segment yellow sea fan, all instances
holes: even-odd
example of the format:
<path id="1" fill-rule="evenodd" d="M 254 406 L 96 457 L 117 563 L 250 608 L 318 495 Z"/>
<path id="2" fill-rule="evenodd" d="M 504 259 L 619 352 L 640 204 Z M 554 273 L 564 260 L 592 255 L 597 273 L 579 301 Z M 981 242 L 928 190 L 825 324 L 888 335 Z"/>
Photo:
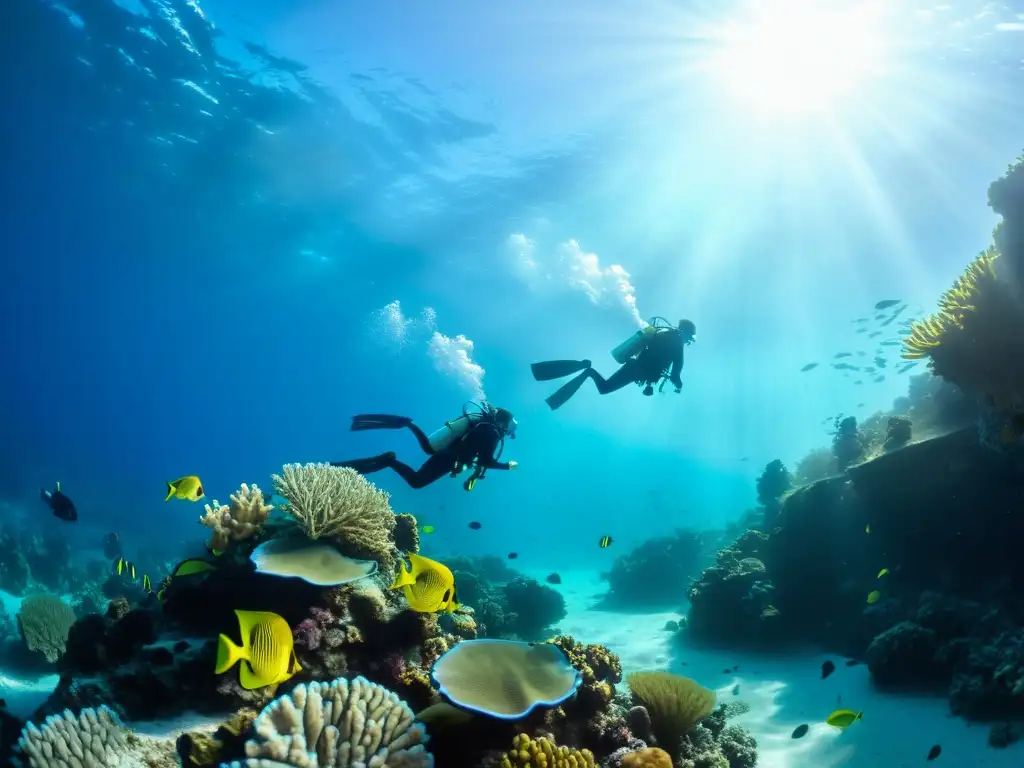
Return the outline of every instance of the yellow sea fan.
<path id="1" fill-rule="evenodd" d="M 909 335 L 903 341 L 902 358 L 907 359 L 918 359 L 932 355 L 933 350 L 941 345 L 946 334 L 955 328 L 963 330 L 965 320 L 970 313 L 977 311 L 979 299 L 989 287 L 997 282 L 995 263 L 1000 254 L 993 245 L 980 253 L 956 280 L 953 286 L 944 293 L 939 301 L 939 308 L 933 315 L 911 324 Z"/>

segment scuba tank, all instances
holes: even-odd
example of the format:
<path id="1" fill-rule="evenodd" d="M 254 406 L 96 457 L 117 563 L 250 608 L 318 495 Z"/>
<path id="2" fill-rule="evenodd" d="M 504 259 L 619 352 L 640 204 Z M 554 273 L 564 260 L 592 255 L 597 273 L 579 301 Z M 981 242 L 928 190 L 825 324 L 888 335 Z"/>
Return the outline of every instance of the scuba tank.
<path id="1" fill-rule="evenodd" d="M 618 364 L 622 365 L 641 351 L 651 336 L 662 328 L 669 327 L 667 321 L 660 317 L 653 317 L 649 323 L 637 331 L 610 352 Z"/>
<path id="2" fill-rule="evenodd" d="M 460 416 L 444 423 L 445 424 L 427 437 L 433 452 L 441 452 L 463 437 L 482 420 L 486 412 L 484 408 L 474 403 L 470 403 L 480 408 L 480 412 L 471 412 L 465 408 Z"/>

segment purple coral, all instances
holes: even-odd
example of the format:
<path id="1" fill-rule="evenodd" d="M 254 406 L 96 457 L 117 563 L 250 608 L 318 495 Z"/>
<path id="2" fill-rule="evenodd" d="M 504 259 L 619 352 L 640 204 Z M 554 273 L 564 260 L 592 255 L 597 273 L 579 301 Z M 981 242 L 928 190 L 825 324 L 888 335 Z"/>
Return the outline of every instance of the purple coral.
<path id="1" fill-rule="evenodd" d="M 297 646 L 313 651 L 318 649 L 323 641 L 326 630 L 334 623 L 334 617 L 329 610 L 313 606 L 310 610 L 311 616 L 298 624 L 293 633 L 294 641 Z"/>

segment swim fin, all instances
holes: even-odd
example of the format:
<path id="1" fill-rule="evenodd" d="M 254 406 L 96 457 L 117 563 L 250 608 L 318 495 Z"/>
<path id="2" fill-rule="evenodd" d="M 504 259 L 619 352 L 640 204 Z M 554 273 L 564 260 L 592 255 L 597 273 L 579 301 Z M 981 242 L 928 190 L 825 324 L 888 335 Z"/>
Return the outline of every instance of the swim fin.
<path id="1" fill-rule="evenodd" d="M 554 360 L 532 364 L 531 368 L 534 379 L 538 381 L 547 381 L 566 377 L 591 367 L 591 360 Z"/>
<path id="2" fill-rule="evenodd" d="M 363 475 L 383 470 L 391 465 L 396 458 L 395 452 L 387 452 L 378 456 L 337 462 L 330 462 L 331 466 L 350 468 Z"/>
<path id="3" fill-rule="evenodd" d="M 565 384 L 545 400 L 551 410 L 556 410 L 566 403 L 578 390 L 587 379 L 589 371 L 589 365 L 588 368 Z"/>
<path id="4" fill-rule="evenodd" d="M 383 414 L 365 414 L 352 417 L 351 431 L 362 431 L 378 429 L 398 429 L 407 427 L 412 423 L 412 419 L 406 417 Z"/>

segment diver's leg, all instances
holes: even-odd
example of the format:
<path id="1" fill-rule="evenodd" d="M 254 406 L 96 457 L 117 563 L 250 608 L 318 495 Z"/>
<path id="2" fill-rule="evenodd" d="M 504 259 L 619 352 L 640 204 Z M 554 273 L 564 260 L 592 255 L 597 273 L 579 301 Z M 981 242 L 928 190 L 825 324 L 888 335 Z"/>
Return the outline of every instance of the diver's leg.
<path id="1" fill-rule="evenodd" d="M 388 467 L 395 461 L 396 455 L 394 452 L 388 452 L 378 456 L 344 461 L 330 462 L 331 466 L 351 468 L 357 472 L 364 475 L 379 471 Z"/>
<path id="2" fill-rule="evenodd" d="M 406 426 L 412 432 L 421 448 L 425 453 L 431 456 L 435 455 L 435 451 L 430 444 L 429 437 L 416 425 L 410 421 Z"/>
<path id="3" fill-rule="evenodd" d="M 412 489 L 420 489 L 436 481 L 452 471 L 454 464 L 454 457 L 448 453 L 435 453 L 416 471 L 409 466 L 396 460 L 392 460 L 388 466 L 401 476 Z"/>
<path id="4" fill-rule="evenodd" d="M 588 377 L 593 380 L 598 391 L 602 396 L 619 390 L 630 384 L 635 383 L 639 374 L 639 366 L 635 360 L 630 360 L 619 368 L 616 372 L 606 379 L 594 370 L 590 368 L 587 372 Z"/>

